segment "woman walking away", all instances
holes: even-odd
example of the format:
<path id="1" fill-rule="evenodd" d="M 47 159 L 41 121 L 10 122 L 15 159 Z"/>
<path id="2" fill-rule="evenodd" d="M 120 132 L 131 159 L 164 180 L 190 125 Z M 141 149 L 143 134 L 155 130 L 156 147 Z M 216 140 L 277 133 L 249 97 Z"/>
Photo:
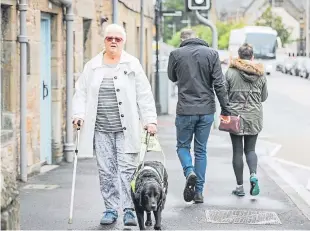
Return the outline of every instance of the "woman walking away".
<path id="1" fill-rule="evenodd" d="M 73 100 L 73 118 L 75 126 L 80 119 L 82 122 L 79 150 L 79 155 L 84 156 L 93 152 L 93 147 L 95 147 L 100 184 L 100 189 L 105 205 L 105 210 L 100 223 L 103 225 L 108 225 L 117 221 L 120 199 L 122 196 L 122 208 L 124 212 L 123 222 L 125 226 L 136 226 L 137 224 L 130 192 L 130 181 L 138 163 L 138 154 L 140 150 L 141 136 L 140 138 L 141 130 L 140 118 L 144 127 L 151 134 L 155 134 L 157 130 L 157 117 L 155 103 L 149 82 L 138 59 L 129 54 L 122 49 L 126 40 L 126 34 L 123 27 L 115 24 L 111 24 L 106 27 L 104 38 L 105 49 L 96 56 L 86 63 L 82 74 L 76 83 L 75 94 Z M 119 176 L 121 184 L 119 187 L 118 180 Z"/>
<path id="2" fill-rule="evenodd" d="M 230 134 L 233 150 L 233 168 L 236 176 L 237 186 L 233 193 L 238 196 L 245 196 L 243 185 L 243 150 L 246 156 L 246 160 L 250 173 L 250 182 L 251 186 L 250 193 L 253 196 L 258 195 L 260 191 L 258 183 L 257 170 L 257 156 L 255 152 L 255 148 L 258 135 L 261 131 L 263 127 L 263 110 L 262 103 L 268 98 L 267 84 L 267 80 L 264 74 L 264 67 L 262 64 L 254 62 L 253 49 L 250 45 L 244 44 L 239 48 L 238 53 L 239 57 L 231 60 L 230 68 L 226 71 L 226 86 L 228 91 L 231 110 L 231 114 L 236 116 L 240 115 L 241 125 L 240 133 L 236 134 Z"/>

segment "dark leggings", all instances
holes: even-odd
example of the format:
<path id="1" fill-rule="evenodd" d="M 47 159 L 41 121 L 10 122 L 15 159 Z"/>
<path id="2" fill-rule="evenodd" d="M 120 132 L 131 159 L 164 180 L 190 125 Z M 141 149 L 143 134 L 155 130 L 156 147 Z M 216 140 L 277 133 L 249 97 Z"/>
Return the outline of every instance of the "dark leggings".
<path id="1" fill-rule="evenodd" d="M 244 151 L 246 158 L 247 163 L 249 168 L 250 174 L 255 173 L 256 173 L 257 169 L 257 156 L 255 152 L 255 148 L 258 135 L 246 135 L 242 136 L 238 135 L 230 134 L 233 150 L 233 161 L 232 161 L 237 183 L 239 185 L 243 185 L 243 151 Z M 244 147 L 243 144 L 243 138 L 244 140 Z"/>

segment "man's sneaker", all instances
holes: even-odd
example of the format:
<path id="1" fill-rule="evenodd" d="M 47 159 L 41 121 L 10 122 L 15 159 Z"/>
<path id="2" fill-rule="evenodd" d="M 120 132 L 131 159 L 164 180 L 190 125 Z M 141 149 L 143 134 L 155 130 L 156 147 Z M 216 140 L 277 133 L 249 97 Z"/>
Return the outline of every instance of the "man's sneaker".
<path id="1" fill-rule="evenodd" d="M 125 209 L 124 217 L 123 218 L 124 226 L 137 226 L 136 218 L 132 209 Z"/>
<path id="2" fill-rule="evenodd" d="M 233 194 L 237 196 L 241 196 L 239 197 L 245 196 L 245 194 L 243 186 L 237 186 L 235 190 L 232 191 L 232 195 Z"/>
<path id="3" fill-rule="evenodd" d="M 193 201 L 195 194 L 195 189 L 197 178 L 196 174 L 193 172 L 192 172 L 187 176 L 185 188 L 183 193 L 184 199 L 186 202 L 190 202 Z"/>
<path id="4" fill-rule="evenodd" d="M 194 198 L 194 202 L 197 203 L 204 203 L 204 198 L 201 192 L 196 192 Z"/>
<path id="5" fill-rule="evenodd" d="M 103 214 L 104 214 L 100 222 L 101 225 L 110 225 L 112 224 L 117 220 L 118 216 L 118 215 L 117 211 L 112 209 L 110 209 L 106 210 Z"/>
<path id="6" fill-rule="evenodd" d="M 250 182 L 251 186 L 250 193 L 252 196 L 257 196 L 260 192 L 259 186 L 258 183 L 258 179 L 256 175 L 257 174 L 251 174 L 250 178 Z"/>

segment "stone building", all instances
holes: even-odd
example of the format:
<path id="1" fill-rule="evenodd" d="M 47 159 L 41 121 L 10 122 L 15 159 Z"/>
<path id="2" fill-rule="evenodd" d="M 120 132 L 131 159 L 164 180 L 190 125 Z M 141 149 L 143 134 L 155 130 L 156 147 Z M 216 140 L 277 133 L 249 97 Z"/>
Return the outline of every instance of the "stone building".
<path id="1" fill-rule="evenodd" d="M 27 40 L 27 124 L 26 128 L 27 136 L 27 166 L 28 174 L 39 172 L 43 165 L 59 164 L 63 159 L 63 151 L 65 140 L 65 132 L 66 66 L 66 36 L 65 7 L 58 4 L 60 0 L 28 0 L 26 14 Z M 20 32 L 20 24 L 18 6 L 18 0 L 1 0 L 1 157 L 2 167 L 1 172 L 2 192 L 1 211 L 6 212 L 5 208 L 14 205 L 15 200 L 18 196 L 16 189 L 15 179 L 19 178 L 20 168 L 20 138 L 20 46 L 17 39 Z M 83 69 L 83 65 L 93 56 L 100 52 L 103 46 L 103 30 L 107 23 L 112 23 L 112 0 L 73 0 L 73 12 L 74 16 L 73 29 L 73 58 L 74 80 L 78 78 Z M 140 8 L 140 0 L 118 0 L 118 23 L 126 28 L 127 36 L 127 43 L 125 50 L 139 58 Z M 148 77 L 152 75 L 152 35 L 154 10 L 152 1 L 144 1 L 144 58 L 143 66 Z M 3 228 L 18 229 L 18 221 L 14 222 L 17 226 L 3 222 Z M 16 205 L 13 210 L 19 210 Z"/>

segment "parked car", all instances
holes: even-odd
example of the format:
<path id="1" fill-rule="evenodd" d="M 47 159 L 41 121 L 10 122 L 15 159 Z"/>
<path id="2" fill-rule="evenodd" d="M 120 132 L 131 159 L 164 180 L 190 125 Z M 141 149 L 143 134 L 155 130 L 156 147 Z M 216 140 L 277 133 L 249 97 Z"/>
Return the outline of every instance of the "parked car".
<path id="1" fill-rule="evenodd" d="M 292 66 L 293 68 L 294 58 L 287 58 L 284 62 L 282 70 L 282 74 L 283 73 L 287 74 L 290 73 Z"/>
<path id="2" fill-rule="evenodd" d="M 284 67 L 284 63 L 286 63 L 284 61 L 286 60 L 281 60 L 277 62 L 276 65 L 276 71 L 282 71 Z"/>
<path id="3" fill-rule="evenodd" d="M 310 72 L 310 58 L 305 58 L 302 63 L 301 68 L 299 74 L 300 77 L 305 78 L 307 78 L 305 79 L 309 78 Z"/>
<path id="4" fill-rule="evenodd" d="M 302 67 L 302 64 L 306 58 L 307 57 L 298 56 L 300 57 L 296 57 L 293 62 L 293 64 L 290 70 L 290 74 L 294 76 L 299 76 L 299 73 Z"/>
<path id="5" fill-rule="evenodd" d="M 287 56 L 279 56 L 281 57 L 277 57 L 277 60 L 275 66 L 275 70 L 278 71 L 282 72 L 284 68 L 285 62 L 288 58 Z"/>

